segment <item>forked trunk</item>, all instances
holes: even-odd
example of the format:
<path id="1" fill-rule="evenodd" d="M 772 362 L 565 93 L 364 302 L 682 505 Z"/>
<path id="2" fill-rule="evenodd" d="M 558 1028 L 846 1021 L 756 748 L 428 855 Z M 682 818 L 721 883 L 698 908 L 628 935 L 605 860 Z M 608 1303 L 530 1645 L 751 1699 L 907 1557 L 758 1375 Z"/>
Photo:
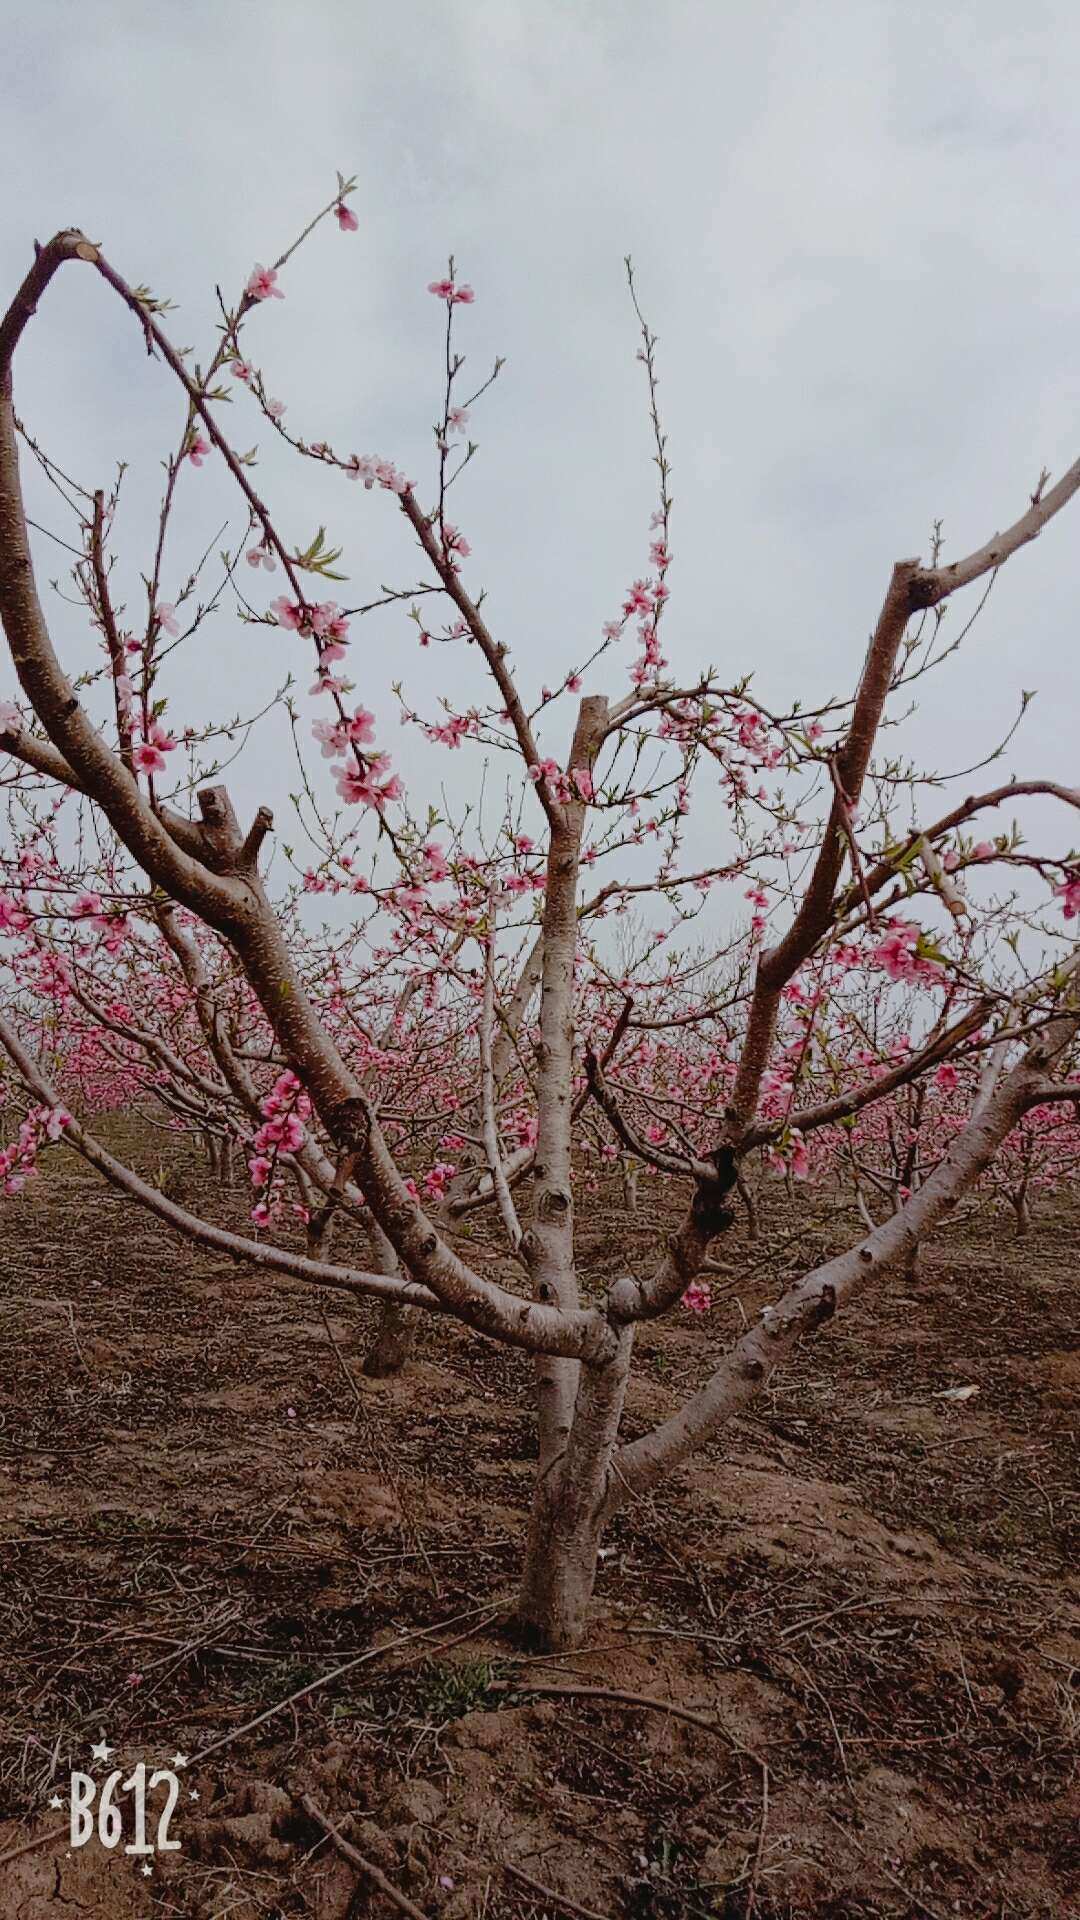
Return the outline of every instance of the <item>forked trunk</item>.
<path id="1" fill-rule="evenodd" d="M 600 1541 L 609 1515 L 610 1471 L 623 1406 L 633 1341 L 633 1328 L 623 1328 L 614 1360 L 602 1367 L 582 1364 L 569 1439 L 563 1455 L 546 1471 L 541 1465 L 534 1492 L 518 1612 L 519 1622 L 531 1643 L 556 1651 L 575 1646 L 584 1635 L 596 1574 Z"/>

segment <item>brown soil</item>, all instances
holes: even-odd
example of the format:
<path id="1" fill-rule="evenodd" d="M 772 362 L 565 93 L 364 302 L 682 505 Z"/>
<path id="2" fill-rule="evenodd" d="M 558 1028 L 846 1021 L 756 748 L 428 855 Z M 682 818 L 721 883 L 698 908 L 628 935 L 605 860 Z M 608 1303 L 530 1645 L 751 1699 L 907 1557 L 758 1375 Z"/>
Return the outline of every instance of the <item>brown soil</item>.
<path id="1" fill-rule="evenodd" d="M 30 1195 L 9 1207 L 0 1272 L 0 1853 L 0 1890 L 1 1918 L 360 1920 L 401 1911 L 334 1847 L 299 1800 L 305 1793 L 429 1920 L 540 1920 L 584 1911 L 611 1920 L 845 1920 L 1080 1915 L 1076 1744 L 1080 1650 L 1076 1468 L 1075 1216 L 1045 1217 L 1017 1244 L 995 1223 L 969 1225 L 926 1251 L 922 1273 L 843 1314 L 726 1438 L 618 1522 L 607 1543 L 588 1643 L 570 1657 L 527 1659 L 508 1630 L 535 1447 L 528 1360 L 431 1321 L 405 1378 L 369 1383 L 358 1370 L 372 1321 L 368 1308 L 194 1255 L 60 1154 Z M 636 1433 L 670 1409 L 783 1277 L 828 1249 L 837 1230 L 776 1198 L 757 1247 L 730 1236 L 712 1315 L 645 1330 L 625 1426 Z M 174 1825 L 181 1852 L 157 1856 L 147 1877 L 130 1854 L 67 1845 L 68 1776 L 104 1732 L 120 1766 L 190 1755 Z M 594 1282 L 649 1259 L 668 1190 L 643 1184 L 639 1221 L 628 1224 L 616 1191 L 580 1208 L 583 1267 Z M 128 1149 L 181 1197 L 206 1199 L 207 1177 L 191 1152 L 136 1134 Z M 351 1670 L 241 1733 L 261 1713 L 362 1654 Z M 701 1717 L 568 1691 L 556 1687 L 643 1694 Z M 212 1194 L 221 1218 L 238 1218 L 244 1197 Z M 937 1397 L 956 1384 L 980 1389 L 962 1401 Z"/>

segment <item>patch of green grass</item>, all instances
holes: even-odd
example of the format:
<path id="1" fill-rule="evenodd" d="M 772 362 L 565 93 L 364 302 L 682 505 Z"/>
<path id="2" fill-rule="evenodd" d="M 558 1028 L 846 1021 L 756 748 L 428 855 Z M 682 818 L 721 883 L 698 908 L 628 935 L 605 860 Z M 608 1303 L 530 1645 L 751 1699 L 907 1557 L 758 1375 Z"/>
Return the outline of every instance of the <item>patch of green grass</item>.
<path id="1" fill-rule="evenodd" d="M 438 1726 L 443 1726 L 475 1710 L 484 1700 L 495 1676 L 495 1668 L 491 1662 L 478 1660 L 459 1662 L 427 1662 L 418 1672 L 415 1683 L 414 1701 L 416 1709 L 428 1721 Z"/>

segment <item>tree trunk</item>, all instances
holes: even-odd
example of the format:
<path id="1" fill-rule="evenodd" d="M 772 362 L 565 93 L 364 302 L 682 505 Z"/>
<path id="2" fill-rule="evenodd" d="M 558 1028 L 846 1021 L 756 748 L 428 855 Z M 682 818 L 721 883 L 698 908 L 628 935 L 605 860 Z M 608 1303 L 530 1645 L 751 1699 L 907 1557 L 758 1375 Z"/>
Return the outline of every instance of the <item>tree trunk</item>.
<path id="1" fill-rule="evenodd" d="M 381 1309 L 376 1334 L 364 1357 L 362 1372 L 369 1378 L 391 1377 L 401 1372 L 411 1357 L 420 1318 L 420 1309 L 389 1301 Z M 390 1241 L 373 1221 L 371 1231 L 373 1263 L 375 1271 L 396 1277 L 402 1269 Z"/>
<path id="2" fill-rule="evenodd" d="M 394 1376 L 402 1371 L 411 1357 L 418 1325 L 420 1309 L 387 1302 L 381 1309 L 376 1335 L 364 1357 L 362 1371 L 368 1378 L 381 1378 Z"/>
<path id="3" fill-rule="evenodd" d="M 1030 1231 L 1032 1222 L 1030 1209 L 1026 1189 L 1022 1189 L 1018 1194 L 1010 1195 L 1016 1218 L 1016 1234 L 1018 1238 L 1026 1237 Z"/>
<path id="4" fill-rule="evenodd" d="M 638 1208 L 638 1183 L 641 1169 L 636 1162 L 624 1160 L 622 1167 L 622 1186 L 624 1206 L 629 1217 L 636 1217 Z"/>
<path id="5" fill-rule="evenodd" d="M 610 1513 L 610 1469 L 623 1407 L 633 1342 L 633 1327 L 623 1328 L 615 1358 L 603 1367 L 581 1363 L 577 1396 L 566 1450 L 551 1467 L 539 1469 L 533 1500 L 518 1611 L 521 1626 L 528 1641 L 554 1651 L 576 1646 L 584 1635 L 596 1575 L 600 1540 Z"/>
<path id="6" fill-rule="evenodd" d="M 759 1217 L 755 1196 L 740 1165 L 736 1174 L 736 1187 L 746 1209 L 747 1221 L 747 1241 L 754 1244 L 759 1238 Z"/>
<path id="7" fill-rule="evenodd" d="M 560 1510 L 559 1488 L 550 1491 L 539 1481 L 533 1499 L 517 1617 L 529 1643 L 545 1650 L 558 1651 L 576 1646 L 584 1636 L 596 1575 L 603 1522 L 602 1509 L 577 1514 L 572 1522 Z"/>

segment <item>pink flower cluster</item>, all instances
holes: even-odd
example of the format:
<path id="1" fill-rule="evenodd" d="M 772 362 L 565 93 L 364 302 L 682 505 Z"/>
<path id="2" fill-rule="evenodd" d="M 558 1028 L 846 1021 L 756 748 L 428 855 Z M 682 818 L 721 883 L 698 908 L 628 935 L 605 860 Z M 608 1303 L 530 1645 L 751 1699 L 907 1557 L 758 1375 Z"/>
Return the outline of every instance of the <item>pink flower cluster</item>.
<path id="1" fill-rule="evenodd" d="M 573 768 L 564 773 L 555 760 L 549 758 L 527 768 L 527 777 L 535 784 L 543 783 L 551 796 L 564 805 L 574 799 L 587 804 L 595 799 L 595 792 L 590 769 L 583 767 Z"/>
<path id="2" fill-rule="evenodd" d="M 894 919 L 889 923 L 888 930 L 873 952 L 873 963 L 883 969 L 891 980 L 907 983 L 937 980 L 941 975 L 941 963 L 919 955 L 917 949 L 925 935 L 917 923 Z"/>
<path id="3" fill-rule="evenodd" d="M 692 1313 L 703 1314 L 711 1308 L 712 1302 L 711 1289 L 707 1283 L 695 1280 L 687 1288 L 680 1299 L 682 1307 Z"/>
<path id="4" fill-rule="evenodd" d="M 307 1138 L 305 1123 L 311 1112 L 310 1101 L 302 1089 L 298 1077 L 289 1069 L 280 1075 L 271 1092 L 260 1105 L 265 1122 L 254 1135 L 248 1166 L 253 1185 L 268 1191 L 251 1212 L 251 1219 L 259 1226 L 267 1226 L 274 1216 L 275 1208 L 270 1192 L 280 1153 L 297 1153 Z"/>
<path id="5" fill-rule="evenodd" d="M 278 625 L 306 636 L 312 636 L 317 639 L 320 665 L 327 666 L 344 658 L 349 635 L 349 622 L 334 601 L 310 604 L 292 601 L 285 596 L 281 596 L 271 603 L 270 610 Z"/>
<path id="6" fill-rule="evenodd" d="M 1073 872 L 1068 874 L 1064 882 L 1054 889 L 1055 897 L 1062 898 L 1064 918 L 1070 919 L 1080 916 L 1080 873 Z"/>
<path id="7" fill-rule="evenodd" d="M 445 722 L 425 726 L 424 730 L 428 739 L 435 743 L 444 745 L 451 749 L 459 748 L 463 739 L 467 737 L 474 731 L 476 724 L 476 716 L 451 714 Z"/>
<path id="8" fill-rule="evenodd" d="M 437 1162 L 424 1177 L 424 1191 L 431 1200 L 442 1200 L 450 1181 L 457 1172 L 457 1167 L 453 1164 L 445 1162 Z"/>
<path id="9" fill-rule="evenodd" d="M 792 1130 L 784 1141 L 766 1152 L 766 1162 L 773 1171 L 780 1173 L 790 1173 L 795 1179 L 805 1179 L 809 1176 L 810 1168 L 809 1156 L 805 1140 L 798 1131 Z"/>
<path id="10" fill-rule="evenodd" d="M 351 480 L 362 480 L 366 489 L 371 490 L 376 484 L 399 495 L 411 491 L 413 483 L 404 477 L 390 461 L 370 456 L 358 456 L 353 454 L 345 469 Z"/>
<path id="11" fill-rule="evenodd" d="M 447 302 L 450 307 L 456 304 L 470 304 L 475 301 L 474 289 L 466 283 L 458 285 L 450 278 L 444 278 L 428 283 L 428 291 L 433 295 Z"/>
<path id="12" fill-rule="evenodd" d="M 119 909 L 105 910 L 101 896 L 93 890 L 83 890 L 72 903 L 72 912 L 75 918 L 94 928 L 100 935 L 103 946 L 110 954 L 116 954 L 121 948 L 130 928 L 126 915 Z"/>
<path id="13" fill-rule="evenodd" d="M 389 803 L 402 799 L 404 789 L 400 776 L 390 773 L 390 756 L 383 751 L 365 756 L 363 765 L 351 766 L 346 763 L 334 768 L 335 785 L 342 800 L 349 804 L 358 804 L 371 807 L 381 813 Z"/>
<path id="14" fill-rule="evenodd" d="M 462 533 L 448 522 L 444 522 L 442 529 L 442 542 L 445 555 L 449 559 L 451 567 L 455 572 L 458 568 L 458 558 L 468 557 L 471 552 L 470 544 Z"/>
<path id="15" fill-rule="evenodd" d="M 0 1151 L 0 1182 L 6 1195 L 13 1197 L 21 1192 L 28 1178 L 35 1174 L 37 1157 L 43 1144 L 59 1141 L 71 1122 L 71 1117 L 63 1107 L 34 1106 L 30 1109 L 21 1124 L 15 1142 Z"/>
<path id="16" fill-rule="evenodd" d="M 23 932 L 31 925 L 31 916 L 19 901 L 7 893 L 0 893 L 0 933 L 9 933 L 14 934 Z"/>
<path id="17" fill-rule="evenodd" d="M 166 771 L 166 754 L 176 748 L 177 742 L 158 721 L 153 721 L 147 728 L 143 737 L 133 748 L 132 759 L 136 770 L 148 776 Z"/>
<path id="18" fill-rule="evenodd" d="M 268 298 L 284 299 L 283 291 L 277 286 L 277 269 L 263 267 L 257 262 L 245 286 L 245 292 L 251 300 L 260 302 Z"/>

